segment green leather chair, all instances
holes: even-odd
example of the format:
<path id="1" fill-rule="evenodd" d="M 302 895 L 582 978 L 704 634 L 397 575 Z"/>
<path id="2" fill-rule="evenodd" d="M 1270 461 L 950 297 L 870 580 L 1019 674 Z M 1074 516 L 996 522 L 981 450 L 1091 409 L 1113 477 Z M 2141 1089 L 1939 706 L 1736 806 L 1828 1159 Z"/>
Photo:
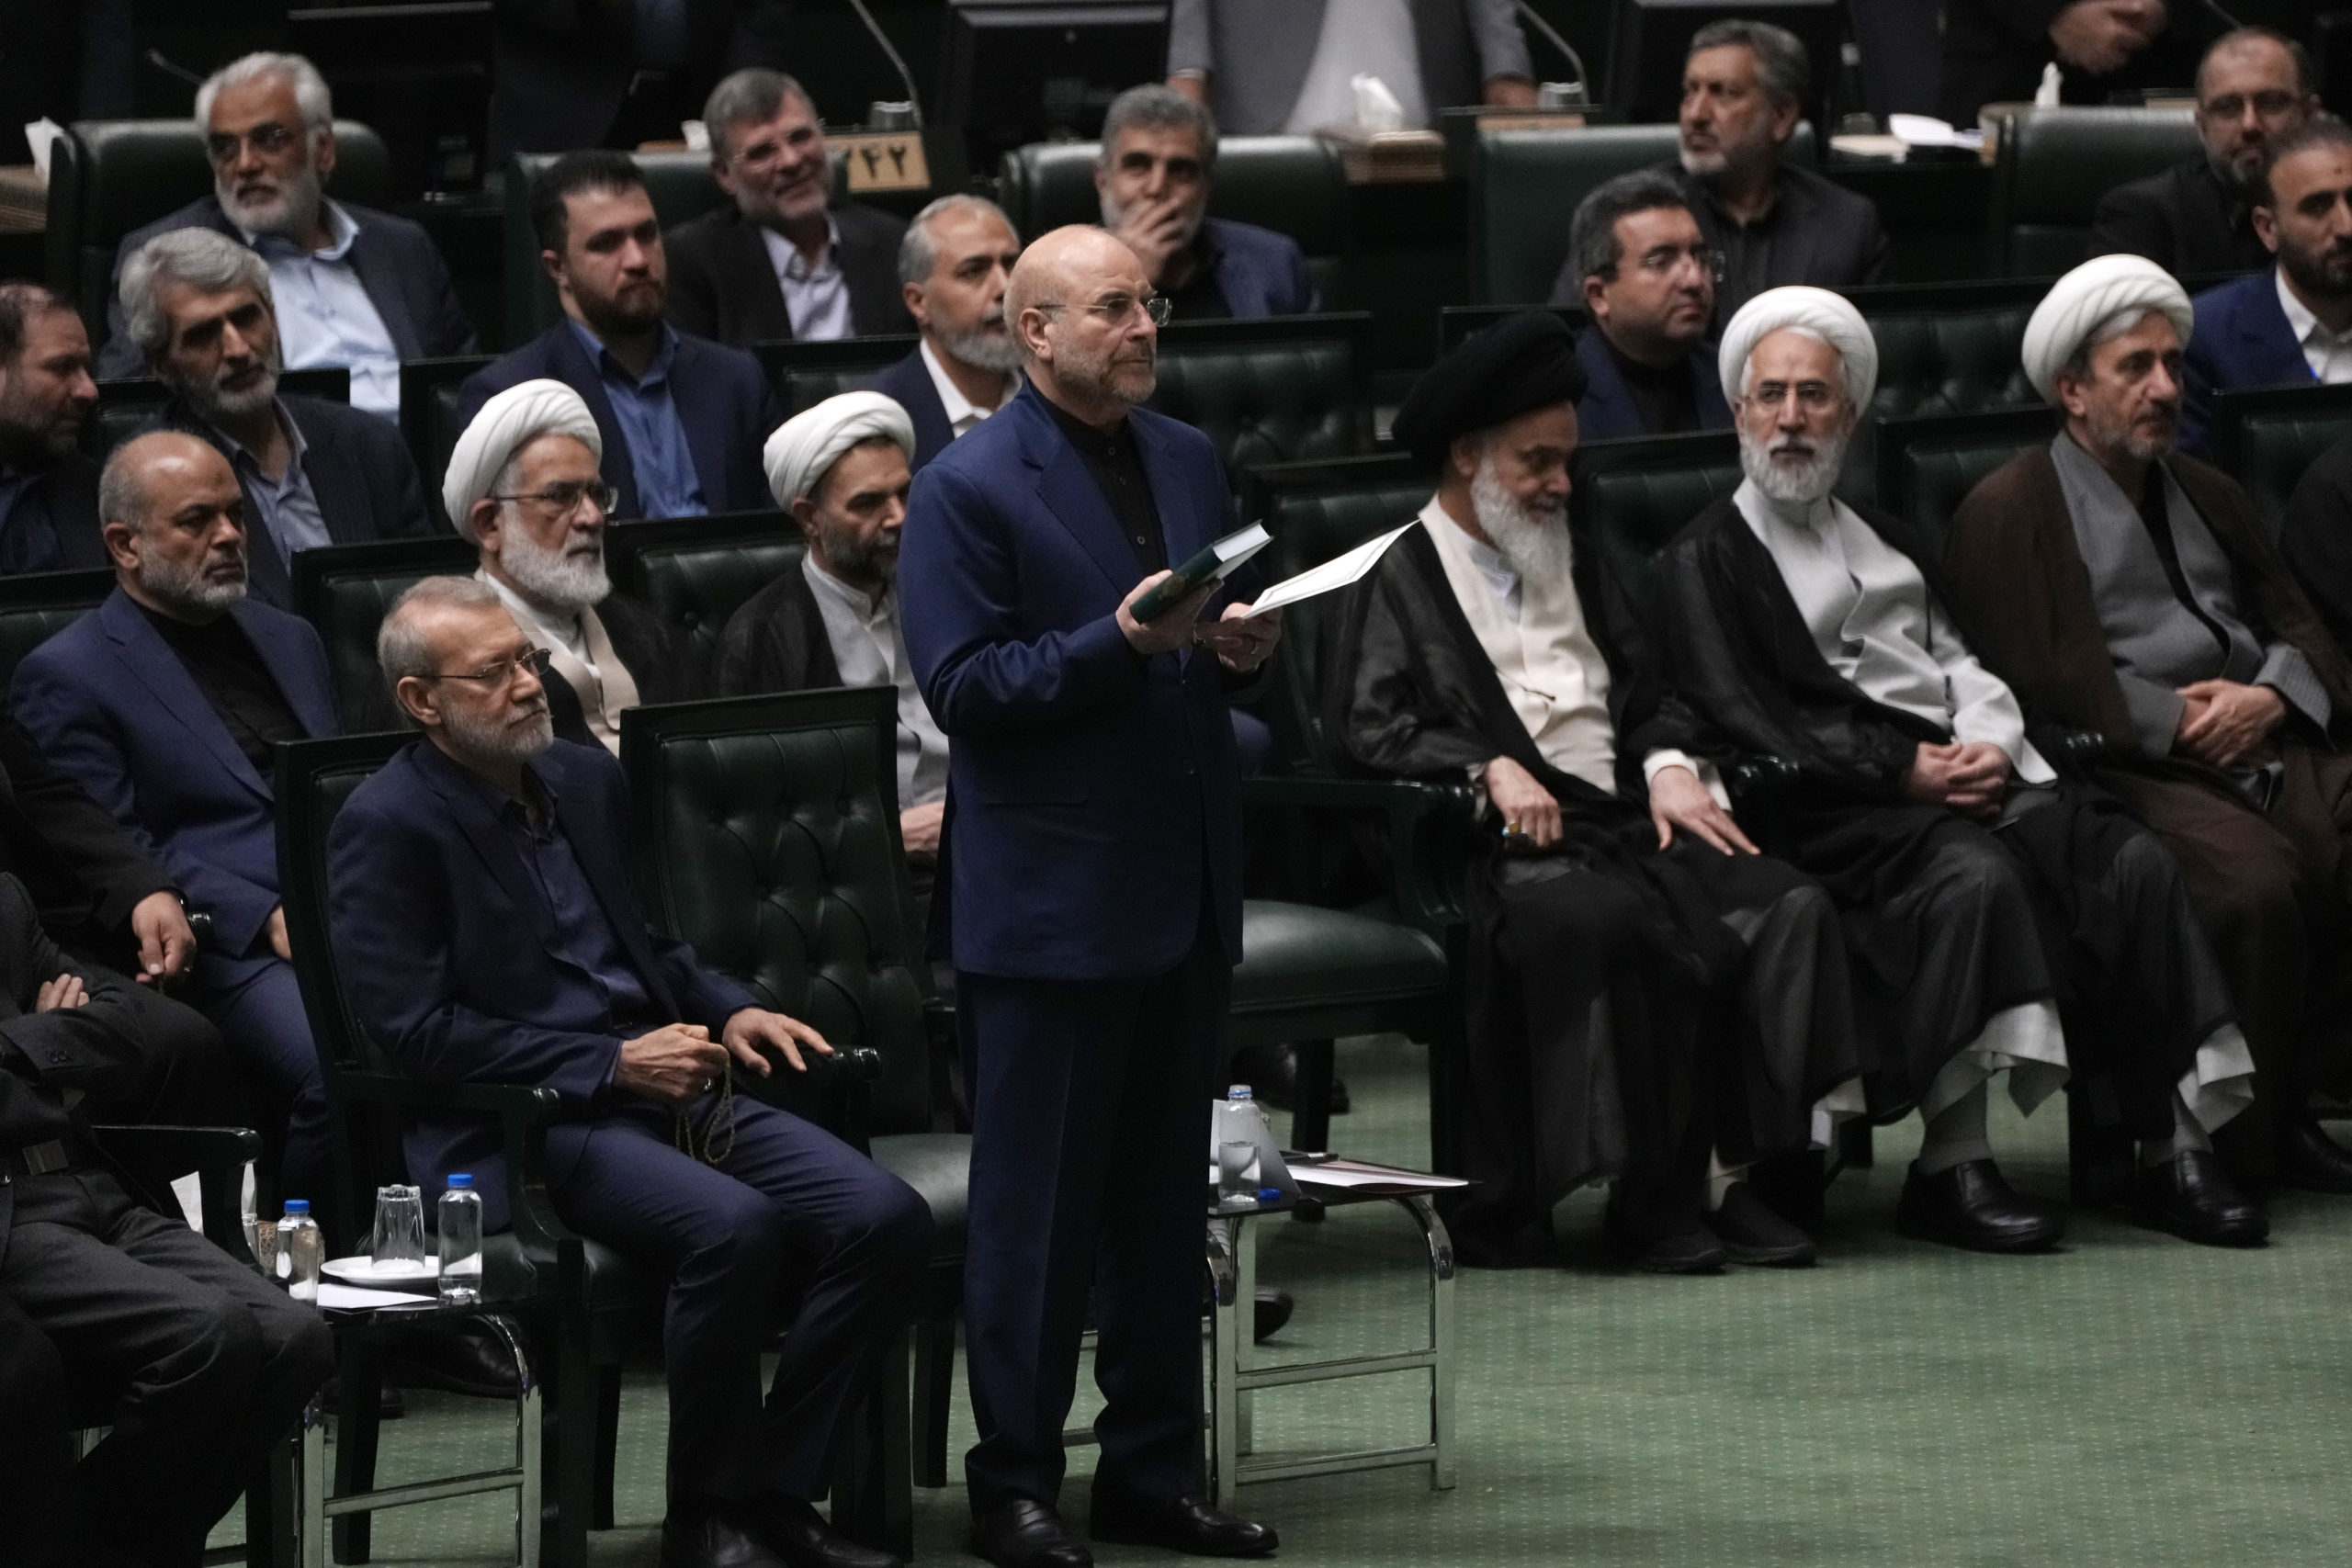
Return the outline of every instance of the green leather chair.
<path id="1" fill-rule="evenodd" d="M 1236 136 L 1220 139 L 1208 211 L 1214 216 L 1273 229 L 1294 239 L 1305 253 L 1311 276 L 1327 308 L 1341 299 L 1352 254 L 1351 202 L 1344 172 L 1334 151 L 1312 136 Z M 1063 225 L 1099 223 L 1102 209 L 1092 179 L 1100 142 L 1032 143 L 1004 154 L 999 170 L 998 198 L 1024 242 Z"/>
<path id="2" fill-rule="evenodd" d="M 2352 386 L 2309 386 L 2221 392 L 2214 397 L 2213 427 L 2217 463 L 2246 490 L 2275 538 L 2291 497 L 2309 464 L 2352 427 Z"/>
<path id="3" fill-rule="evenodd" d="M 1360 313 L 1173 323 L 1160 332 L 1158 387 L 1148 407 L 1199 428 L 1210 437 L 1231 472 L 1256 464 L 1365 455 L 1374 451 L 1374 437 L 1368 374 L 1372 317 Z"/>
<path id="4" fill-rule="evenodd" d="M 404 722 L 383 681 L 376 655 L 376 635 L 391 605 L 414 582 L 435 575 L 470 575 L 478 569 L 475 547 L 454 535 L 324 547 L 295 552 L 291 565 L 293 609 L 315 628 L 323 644 L 345 734 L 401 729 Z"/>
<path id="5" fill-rule="evenodd" d="M 807 546 L 799 527 L 788 515 L 775 510 L 628 524 L 610 527 L 605 534 L 608 570 L 616 587 L 649 609 L 681 641 L 700 671 L 699 687 L 714 693 L 719 639 L 728 621 L 745 602 L 787 570 L 797 570 Z"/>
<path id="6" fill-rule="evenodd" d="M 1480 303 L 1540 304 L 1547 300 L 1568 250 L 1573 213 L 1588 193 L 1610 178 L 1674 159 L 1679 144 L 1675 125 L 1597 125 L 1566 130 L 1481 131 L 1471 164 L 1469 268 L 1472 296 Z M 1809 168 L 1816 162 L 1816 143 L 1810 122 L 1801 122 L 1786 151 L 1791 161 Z"/>
<path id="7" fill-rule="evenodd" d="M 213 177 L 200 135 L 189 118 L 143 120 L 82 120 L 55 146 L 48 191 L 45 260 L 48 286 L 80 308 L 94 346 L 104 343 L 116 250 L 123 237 L 211 191 Z M 357 121 L 336 121 L 337 159 L 330 194 L 364 205 L 389 206 L 393 189 L 389 154 L 378 133 Z"/>
<path id="8" fill-rule="evenodd" d="M 1737 490 L 1742 479 L 1736 439 L 1729 431 L 1599 443 L 1580 447 L 1573 461 L 1570 520 L 1579 543 L 1596 547 L 1640 618 L 1654 619 L 1657 603 L 1655 558 L 1703 508 Z"/>
<path id="9" fill-rule="evenodd" d="M 825 342 L 773 341 L 755 344 L 752 348 L 777 392 L 787 416 L 795 415 L 832 396 L 848 391 L 868 389 L 884 372 L 915 350 L 920 340 L 915 334 L 886 334 Z"/>
<path id="10" fill-rule="evenodd" d="M 170 389 L 153 377 L 98 383 L 98 403 L 83 425 L 81 444 L 84 454 L 99 463 L 172 399 Z M 281 371 L 279 391 L 348 404 L 349 371 L 341 366 Z"/>
<path id="11" fill-rule="evenodd" d="M 2199 154 L 2202 148 L 2188 108 L 2059 107 L 2021 110 L 2001 118 L 1988 215 L 1990 252 L 2003 275 L 2022 277 L 2056 276 L 2085 259 L 2097 202 L 2109 189 Z"/>
<path id="12" fill-rule="evenodd" d="M 17 666 L 27 654 L 88 612 L 97 607 L 114 590 L 117 579 L 112 570 L 99 569 L 0 577 L 0 695 L 7 691 Z"/>
<path id="13" fill-rule="evenodd" d="M 1961 414 L 1884 421 L 1878 433 L 1878 505 L 1917 528 L 1939 552 L 1952 514 L 1979 480 L 2023 451 L 2047 446 L 2058 429 L 2056 414 L 2044 405 Z"/>
<path id="14" fill-rule="evenodd" d="M 462 384 L 477 371 L 493 362 L 493 355 L 480 355 L 437 357 L 401 363 L 399 421 L 403 440 L 419 469 L 429 513 L 438 525 L 454 530 L 454 520 L 447 517 L 441 497 L 442 481 L 461 428 L 457 420 L 458 399 Z"/>

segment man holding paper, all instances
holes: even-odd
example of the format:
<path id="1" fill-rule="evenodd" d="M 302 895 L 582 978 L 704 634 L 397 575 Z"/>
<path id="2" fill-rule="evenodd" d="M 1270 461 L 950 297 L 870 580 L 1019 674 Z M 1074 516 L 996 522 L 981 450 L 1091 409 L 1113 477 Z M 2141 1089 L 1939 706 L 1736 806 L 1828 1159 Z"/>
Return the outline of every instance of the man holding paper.
<path id="1" fill-rule="evenodd" d="M 1140 596 L 1228 529 L 1229 500 L 1214 448 L 1197 431 L 1137 407 L 1154 389 L 1158 326 L 1168 313 L 1132 252 L 1102 230 L 1072 226 L 1035 241 L 1014 268 L 1004 309 L 1023 353 L 1025 385 L 1003 410 L 948 447 L 915 479 L 898 575 L 909 655 L 927 703 L 952 746 L 933 924 L 933 952 L 951 960 L 975 1119 L 965 1306 L 978 1442 L 967 1457 L 976 1551 L 1006 1568 L 1084 1568 L 1092 1556 L 1055 1512 L 1090 1285 L 1097 1292 L 1100 1460 L 1092 1489 L 1091 1535 L 1206 1555 L 1256 1556 L 1275 1549 L 1273 1531 L 1216 1511 L 1203 1497 L 1199 1462 L 1199 1254 L 1212 1075 L 1240 935 L 1238 781 L 1226 701 L 1227 681 L 1253 675 L 1276 643 L 1278 619 L 1247 615 L 1233 586 L 1210 581 L 1148 621 L 1134 614 Z"/>

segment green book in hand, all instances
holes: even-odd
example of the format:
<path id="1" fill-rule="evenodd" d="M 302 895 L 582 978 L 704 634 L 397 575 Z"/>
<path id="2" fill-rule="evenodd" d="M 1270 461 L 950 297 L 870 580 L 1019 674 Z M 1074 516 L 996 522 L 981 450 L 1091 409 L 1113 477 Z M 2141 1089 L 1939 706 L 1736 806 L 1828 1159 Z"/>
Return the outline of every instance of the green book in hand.
<path id="1" fill-rule="evenodd" d="M 1213 542 L 1176 568 L 1168 576 L 1134 602 L 1129 612 L 1138 623 L 1155 620 L 1208 581 L 1223 580 L 1272 541 L 1262 524 L 1253 524 Z"/>

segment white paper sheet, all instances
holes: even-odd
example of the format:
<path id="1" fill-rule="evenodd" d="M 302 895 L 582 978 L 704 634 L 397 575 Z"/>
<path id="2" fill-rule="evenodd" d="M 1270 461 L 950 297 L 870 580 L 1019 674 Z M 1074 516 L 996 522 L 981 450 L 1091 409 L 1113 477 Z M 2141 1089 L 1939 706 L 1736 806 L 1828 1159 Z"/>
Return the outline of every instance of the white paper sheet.
<path id="1" fill-rule="evenodd" d="M 436 1301 L 436 1296 L 346 1286 L 322 1280 L 319 1286 L 318 1304 L 322 1309 L 367 1310 L 396 1305 L 430 1304 Z"/>
<path id="2" fill-rule="evenodd" d="M 1250 606 L 1250 614 L 1259 613 L 1313 597 L 1352 584 L 1365 575 L 1400 535 L 1417 524 L 1409 523 L 1268 589 Z"/>
<path id="3" fill-rule="evenodd" d="M 1303 1185 L 1351 1189 L 1377 1189 L 1399 1191 L 1438 1190 L 1465 1187 L 1470 1184 L 1462 1179 L 1379 1167 L 1353 1161 L 1335 1160 L 1310 1163 L 1303 1160 L 1292 1167 L 1292 1173 Z"/>

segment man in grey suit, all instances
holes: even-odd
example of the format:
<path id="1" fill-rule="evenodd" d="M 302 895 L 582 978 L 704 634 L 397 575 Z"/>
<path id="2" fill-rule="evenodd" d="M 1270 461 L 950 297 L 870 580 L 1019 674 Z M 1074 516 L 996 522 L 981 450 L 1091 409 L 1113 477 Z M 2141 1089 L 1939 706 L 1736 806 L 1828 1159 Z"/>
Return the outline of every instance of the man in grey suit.
<path id="1" fill-rule="evenodd" d="M 1363 72 L 1379 77 L 1399 99 L 1408 126 L 1426 127 L 1439 108 L 1480 103 L 1523 107 L 1534 103 L 1532 67 L 1511 0 L 1385 0 L 1372 6 L 1330 0 L 1175 0 L 1170 8 L 1169 85 L 1210 106 L 1227 134 L 1308 133 L 1326 124 L 1353 119 L 1351 77 Z"/>

